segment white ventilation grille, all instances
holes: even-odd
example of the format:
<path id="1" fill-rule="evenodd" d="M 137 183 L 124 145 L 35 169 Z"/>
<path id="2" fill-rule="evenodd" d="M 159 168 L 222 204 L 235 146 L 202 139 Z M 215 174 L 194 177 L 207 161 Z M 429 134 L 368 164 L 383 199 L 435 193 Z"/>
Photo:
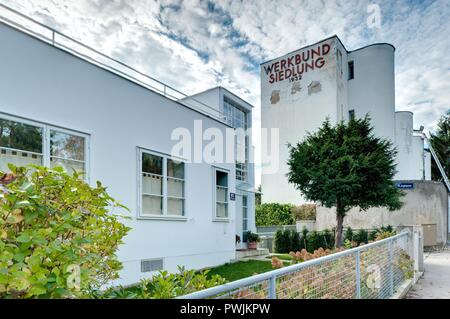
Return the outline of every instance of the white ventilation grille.
<path id="1" fill-rule="evenodd" d="M 141 272 L 150 272 L 160 270 L 164 269 L 163 268 L 163 259 L 150 259 L 146 260 L 141 260 Z"/>

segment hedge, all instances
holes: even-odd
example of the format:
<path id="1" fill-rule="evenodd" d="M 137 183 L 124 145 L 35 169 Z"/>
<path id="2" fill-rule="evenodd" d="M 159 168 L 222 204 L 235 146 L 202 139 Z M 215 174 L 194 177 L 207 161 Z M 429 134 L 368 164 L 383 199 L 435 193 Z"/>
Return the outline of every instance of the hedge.
<path id="1" fill-rule="evenodd" d="M 292 215 L 291 211 L 294 206 L 290 204 L 266 203 L 267 204 L 262 204 L 256 208 L 255 212 L 256 224 L 258 226 L 288 225 L 294 225 L 295 221 Z"/>

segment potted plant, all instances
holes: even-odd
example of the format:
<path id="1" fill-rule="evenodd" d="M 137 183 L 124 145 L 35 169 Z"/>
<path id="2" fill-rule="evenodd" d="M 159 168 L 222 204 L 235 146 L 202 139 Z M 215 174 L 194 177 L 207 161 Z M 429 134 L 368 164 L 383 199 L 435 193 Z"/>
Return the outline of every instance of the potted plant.
<path id="1" fill-rule="evenodd" d="M 257 249 L 257 244 L 260 240 L 259 235 L 250 231 L 247 231 L 246 235 L 247 243 L 247 248 L 249 249 L 253 249 L 253 250 Z"/>

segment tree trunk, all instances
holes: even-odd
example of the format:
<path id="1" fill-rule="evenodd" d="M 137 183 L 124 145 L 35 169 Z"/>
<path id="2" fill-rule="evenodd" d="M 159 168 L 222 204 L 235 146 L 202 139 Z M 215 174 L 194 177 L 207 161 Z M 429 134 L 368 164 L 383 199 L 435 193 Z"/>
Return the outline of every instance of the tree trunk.
<path id="1" fill-rule="evenodd" d="M 342 247 L 343 243 L 343 223 L 345 214 L 342 210 L 342 208 L 338 203 L 336 207 L 336 218 L 337 224 L 336 228 L 335 241 L 335 247 L 337 248 Z"/>

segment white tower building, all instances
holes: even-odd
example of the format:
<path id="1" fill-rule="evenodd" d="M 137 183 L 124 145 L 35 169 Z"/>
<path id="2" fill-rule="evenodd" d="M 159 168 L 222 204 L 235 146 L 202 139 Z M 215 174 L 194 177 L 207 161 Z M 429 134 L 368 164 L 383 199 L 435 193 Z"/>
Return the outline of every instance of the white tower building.
<path id="1" fill-rule="evenodd" d="M 348 120 L 352 117 L 363 117 L 369 113 L 376 135 L 391 139 L 398 150 L 397 161 L 397 172 L 395 180 L 413 180 L 429 178 L 428 174 L 430 162 L 424 148 L 422 139 L 413 133 L 413 114 L 409 112 L 395 112 L 395 47 L 386 43 L 373 44 L 353 51 L 347 51 L 337 35 L 261 64 L 261 104 L 262 128 L 279 128 L 280 147 L 279 152 L 279 168 L 277 172 L 265 173 L 263 168 L 262 180 L 263 202 L 275 202 L 301 204 L 305 201 L 292 185 L 288 184 L 286 175 L 288 168 L 286 164 L 288 156 L 287 143 L 295 144 L 303 139 L 307 132 L 314 132 L 327 117 L 334 123 Z"/>

